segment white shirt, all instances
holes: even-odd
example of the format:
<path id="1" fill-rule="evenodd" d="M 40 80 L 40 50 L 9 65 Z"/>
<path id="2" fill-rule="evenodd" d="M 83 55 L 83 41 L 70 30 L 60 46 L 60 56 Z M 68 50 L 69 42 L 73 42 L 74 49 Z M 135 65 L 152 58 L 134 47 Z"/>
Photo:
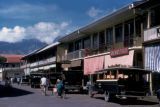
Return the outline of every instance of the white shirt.
<path id="1" fill-rule="evenodd" d="M 41 80 L 41 85 L 47 85 L 47 79 L 44 77 L 42 77 Z"/>

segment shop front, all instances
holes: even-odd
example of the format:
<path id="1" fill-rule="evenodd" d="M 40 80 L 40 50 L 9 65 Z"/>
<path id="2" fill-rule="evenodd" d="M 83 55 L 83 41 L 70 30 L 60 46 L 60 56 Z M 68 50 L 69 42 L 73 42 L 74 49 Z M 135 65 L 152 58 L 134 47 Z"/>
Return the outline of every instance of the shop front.
<path id="1" fill-rule="evenodd" d="M 154 94 L 159 88 L 160 90 L 160 53 L 159 55 L 160 51 L 160 44 L 158 43 L 151 43 L 153 44 L 145 45 L 144 48 L 145 59 L 145 63 L 144 65 L 145 69 L 151 70 L 153 73 L 152 72 L 153 79 L 152 77 L 153 84 L 153 88 Z"/>

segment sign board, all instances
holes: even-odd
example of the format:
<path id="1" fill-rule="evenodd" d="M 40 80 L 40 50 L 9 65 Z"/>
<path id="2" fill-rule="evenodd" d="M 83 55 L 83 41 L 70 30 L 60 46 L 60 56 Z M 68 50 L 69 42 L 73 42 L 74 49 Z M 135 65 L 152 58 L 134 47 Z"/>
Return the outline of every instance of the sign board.
<path id="1" fill-rule="evenodd" d="M 115 57 L 124 55 L 128 55 L 129 53 L 129 52 L 128 48 L 121 48 L 119 49 L 111 50 L 110 55 L 111 57 Z"/>

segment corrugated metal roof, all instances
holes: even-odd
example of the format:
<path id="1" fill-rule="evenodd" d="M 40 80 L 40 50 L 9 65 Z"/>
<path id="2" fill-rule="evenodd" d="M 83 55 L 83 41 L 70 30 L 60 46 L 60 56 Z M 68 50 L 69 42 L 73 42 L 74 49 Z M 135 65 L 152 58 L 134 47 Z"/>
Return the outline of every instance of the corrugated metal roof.
<path id="1" fill-rule="evenodd" d="M 37 53 L 39 53 L 46 50 L 58 45 L 59 43 L 60 42 L 57 42 L 53 43 L 43 48 L 36 52 Z"/>
<path id="2" fill-rule="evenodd" d="M 0 56 L 5 57 L 7 59 L 6 63 L 17 63 L 21 62 L 21 57 L 22 59 L 23 55 L 16 55 L 10 54 L 12 55 L 8 54 L 1 54 Z"/>

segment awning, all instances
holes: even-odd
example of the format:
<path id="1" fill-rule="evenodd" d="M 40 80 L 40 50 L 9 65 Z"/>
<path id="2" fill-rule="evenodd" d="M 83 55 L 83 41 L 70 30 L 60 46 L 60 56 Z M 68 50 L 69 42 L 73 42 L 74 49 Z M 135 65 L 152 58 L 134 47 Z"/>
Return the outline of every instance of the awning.
<path id="1" fill-rule="evenodd" d="M 104 56 L 100 56 L 96 57 L 88 58 L 84 59 L 84 75 L 93 74 L 95 74 L 95 72 L 103 69 L 104 67 Z"/>
<path id="2" fill-rule="evenodd" d="M 76 60 L 71 62 L 71 67 L 76 67 L 81 66 L 81 60 Z"/>
<path id="3" fill-rule="evenodd" d="M 111 57 L 110 55 L 106 55 L 105 58 L 105 67 L 106 69 L 110 66 L 123 65 L 121 66 L 132 67 L 133 65 L 133 60 L 134 54 L 134 50 L 129 51 L 129 53 L 130 54 L 121 56 L 115 57 Z"/>

